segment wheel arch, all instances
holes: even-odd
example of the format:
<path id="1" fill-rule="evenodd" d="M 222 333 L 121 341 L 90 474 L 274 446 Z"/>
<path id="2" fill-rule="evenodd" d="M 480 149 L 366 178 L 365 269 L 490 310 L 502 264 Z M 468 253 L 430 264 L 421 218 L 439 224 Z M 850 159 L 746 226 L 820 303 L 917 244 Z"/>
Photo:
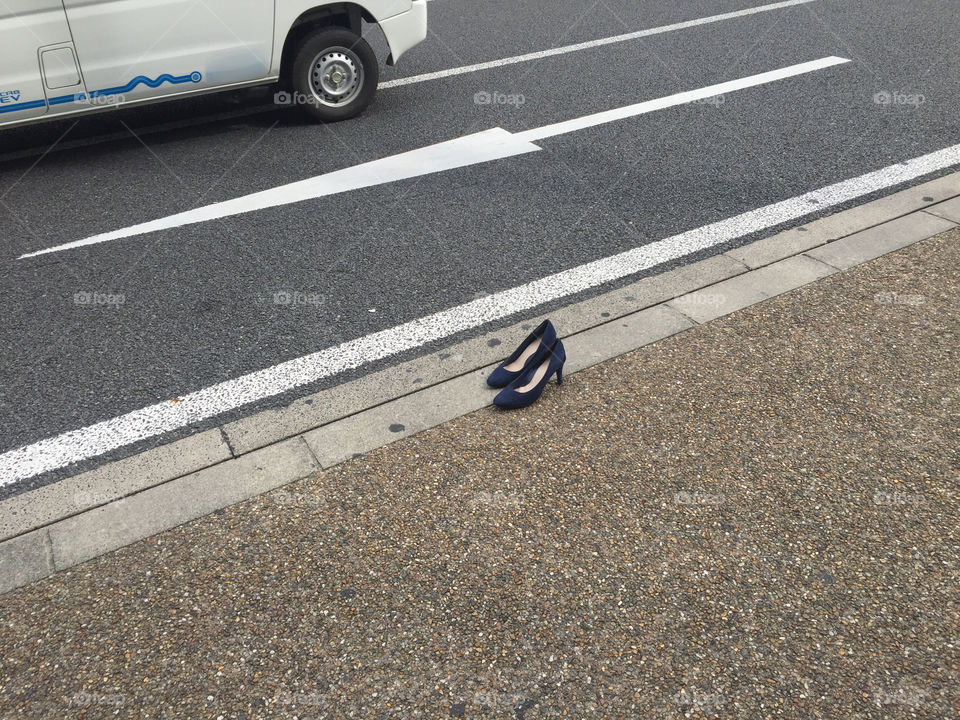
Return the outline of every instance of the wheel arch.
<path id="1" fill-rule="evenodd" d="M 323 27 L 342 27 L 350 30 L 360 36 L 363 22 L 376 23 L 376 18 L 365 8 L 358 4 L 349 2 L 339 2 L 314 6 L 304 11 L 292 22 L 285 36 L 280 56 L 279 73 L 281 80 L 287 80 L 298 47 L 304 38 Z"/>

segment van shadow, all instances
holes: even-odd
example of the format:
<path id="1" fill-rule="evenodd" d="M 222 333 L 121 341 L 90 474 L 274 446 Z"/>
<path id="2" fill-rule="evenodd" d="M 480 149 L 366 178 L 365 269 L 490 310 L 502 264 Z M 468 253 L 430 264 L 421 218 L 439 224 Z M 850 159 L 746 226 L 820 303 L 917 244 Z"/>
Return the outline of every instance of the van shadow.
<path id="1" fill-rule="evenodd" d="M 314 124 L 311 119 L 291 108 L 276 105 L 273 98 L 278 91 L 276 84 L 165 101 L 141 106 L 116 108 L 29 125 L 0 130 L 0 170 L 14 171 L 20 166 L 29 167 L 40 159 L 52 156 L 65 161 L 80 160 L 110 151 L 111 146 L 124 146 L 132 142 L 139 143 L 138 137 L 148 138 L 151 145 L 202 139 L 234 132 L 247 128 L 258 131 L 275 126 L 292 127 Z"/>

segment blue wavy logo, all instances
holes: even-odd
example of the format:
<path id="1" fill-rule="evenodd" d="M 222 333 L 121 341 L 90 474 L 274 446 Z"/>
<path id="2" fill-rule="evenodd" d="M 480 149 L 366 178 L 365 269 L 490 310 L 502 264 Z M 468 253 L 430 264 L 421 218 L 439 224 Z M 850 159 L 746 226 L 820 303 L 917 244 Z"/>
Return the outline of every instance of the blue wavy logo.
<path id="1" fill-rule="evenodd" d="M 174 76 L 170 74 L 163 74 L 155 79 L 151 79 L 145 76 L 138 76 L 129 81 L 126 85 L 94 91 L 90 93 L 90 97 L 97 97 L 106 95 L 123 94 L 131 91 L 138 86 L 142 84 L 152 88 L 157 88 L 167 82 L 173 84 L 198 83 L 202 80 L 202 76 L 200 72 L 195 71 L 188 75 L 178 76 Z"/>
<path id="2" fill-rule="evenodd" d="M 0 113 L 4 113 L 44 107 L 49 103 L 50 106 L 68 103 L 82 102 L 90 98 L 94 98 L 127 93 L 142 84 L 152 88 L 157 88 L 165 83 L 178 84 L 202 82 L 202 73 L 195 71 L 188 75 L 176 76 L 169 74 L 163 74 L 154 80 L 144 76 L 138 76 L 129 81 L 126 85 L 91 92 L 87 95 L 79 93 L 50 98 L 48 101 L 38 100 L 27 102 L 10 102 L 20 99 L 20 90 L 0 92 Z"/>

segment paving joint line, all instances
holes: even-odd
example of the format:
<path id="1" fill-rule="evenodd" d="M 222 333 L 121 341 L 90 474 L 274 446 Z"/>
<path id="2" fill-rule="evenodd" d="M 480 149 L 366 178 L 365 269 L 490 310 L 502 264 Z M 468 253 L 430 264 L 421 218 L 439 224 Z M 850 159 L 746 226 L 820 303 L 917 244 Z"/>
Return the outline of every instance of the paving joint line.
<path id="1" fill-rule="evenodd" d="M 318 471 L 322 471 L 324 469 L 321 461 L 304 437 L 305 433 L 298 433 L 282 440 L 279 442 L 287 441 L 293 438 L 297 438 L 306 449 L 314 463 Z M 249 452 L 257 452 L 255 449 Z"/>
<path id="2" fill-rule="evenodd" d="M 808 251 L 805 251 L 794 257 L 805 257 L 828 266 L 837 272 L 844 272 L 845 269 L 829 262 L 829 261 L 811 256 Z M 820 247 L 824 247 L 832 243 L 826 243 Z"/>
<path id="3" fill-rule="evenodd" d="M 692 323 L 691 327 L 698 327 L 706 323 L 704 323 L 697 320 L 682 309 L 675 306 L 670 306 L 672 310 L 673 310 L 681 315 Z M 667 301 L 657 304 L 666 304 L 666 303 L 676 299 L 682 296 L 676 296 Z M 699 292 L 712 286 L 705 286 L 694 291 L 695 292 Z M 740 277 L 738 275 L 732 277 Z"/>
<path id="4" fill-rule="evenodd" d="M 918 209 L 910 210 L 876 223 L 869 225 L 865 225 L 854 232 L 835 238 L 826 241 L 823 245 L 828 245 L 836 242 L 857 233 L 872 229 L 903 218 L 920 213 L 943 219 L 942 217 L 929 212 L 927 208 L 920 208 Z M 934 200 L 928 204 L 931 206 L 939 204 L 960 197 L 960 193 Z M 848 209 L 852 210 L 861 205 L 856 205 Z M 846 212 L 846 209 L 839 212 Z M 803 227 L 802 224 L 796 227 Z"/>
<path id="5" fill-rule="evenodd" d="M 41 534 L 47 565 L 51 573 L 56 572 L 56 564 L 54 555 L 52 542 L 48 527 L 44 527 Z"/>
<path id="6" fill-rule="evenodd" d="M 225 425 L 219 425 L 218 428 L 221 437 L 223 441 L 230 453 L 231 457 L 236 458 L 244 453 L 237 453 L 225 429 Z"/>

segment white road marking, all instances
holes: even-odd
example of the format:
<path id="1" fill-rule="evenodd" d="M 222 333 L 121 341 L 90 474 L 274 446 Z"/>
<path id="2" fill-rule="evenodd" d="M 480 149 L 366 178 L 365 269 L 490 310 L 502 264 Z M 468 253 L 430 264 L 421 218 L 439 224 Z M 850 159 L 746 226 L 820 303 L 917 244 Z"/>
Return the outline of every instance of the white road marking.
<path id="1" fill-rule="evenodd" d="M 505 58 L 386 81 L 379 84 L 378 88 L 388 88 L 417 83 L 485 70 L 579 51 L 695 27 L 811 3 L 819 0 L 787 0 L 773 3 L 672 24 L 574 44 Z"/>
<path id="2" fill-rule="evenodd" d="M 139 235 L 304 201 L 344 192 L 537 151 L 542 148 L 530 142 L 581 129 L 624 119 L 691 102 L 812 72 L 851 61 L 838 57 L 829 57 L 812 61 L 594 114 L 517 133 L 496 128 L 473 134 L 218 203 L 212 204 L 162 218 L 22 255 L 18 260 Z"/>
<path id="3" fill-rule="evenodd" d="M 683 257 L 933 173 L 960 164 L 960 144 L 869 173 L 612 256 L 592 262 L 369 335 L 190 393 L 175 402 L 164 402 L 0 454 L 0 486 L 63 467 L 195 423 L 336 374 L 502 319 Z"/>
<path id="4" fill-rule="evenodd" d="M 406 152 L 222 202 L 204 206 L 166 217 L 22 255 L 18 260 L 133 236 L 222 218 L 410 178 L 540 150 L 538 146 L 520 139 L 506 130 L 494 128 L 488 130 Z"/>
<path id="5" fill-rule="evenodd" d="M 630 105 L 532 129 L 514 134 L 517 139 L 535 141 L 615 121 L 709 98 L 827 68 L 833 66 L 850 62 L 849 58 L 827 57 L 821 59 L 722 83 L 661 98 Z"/>

